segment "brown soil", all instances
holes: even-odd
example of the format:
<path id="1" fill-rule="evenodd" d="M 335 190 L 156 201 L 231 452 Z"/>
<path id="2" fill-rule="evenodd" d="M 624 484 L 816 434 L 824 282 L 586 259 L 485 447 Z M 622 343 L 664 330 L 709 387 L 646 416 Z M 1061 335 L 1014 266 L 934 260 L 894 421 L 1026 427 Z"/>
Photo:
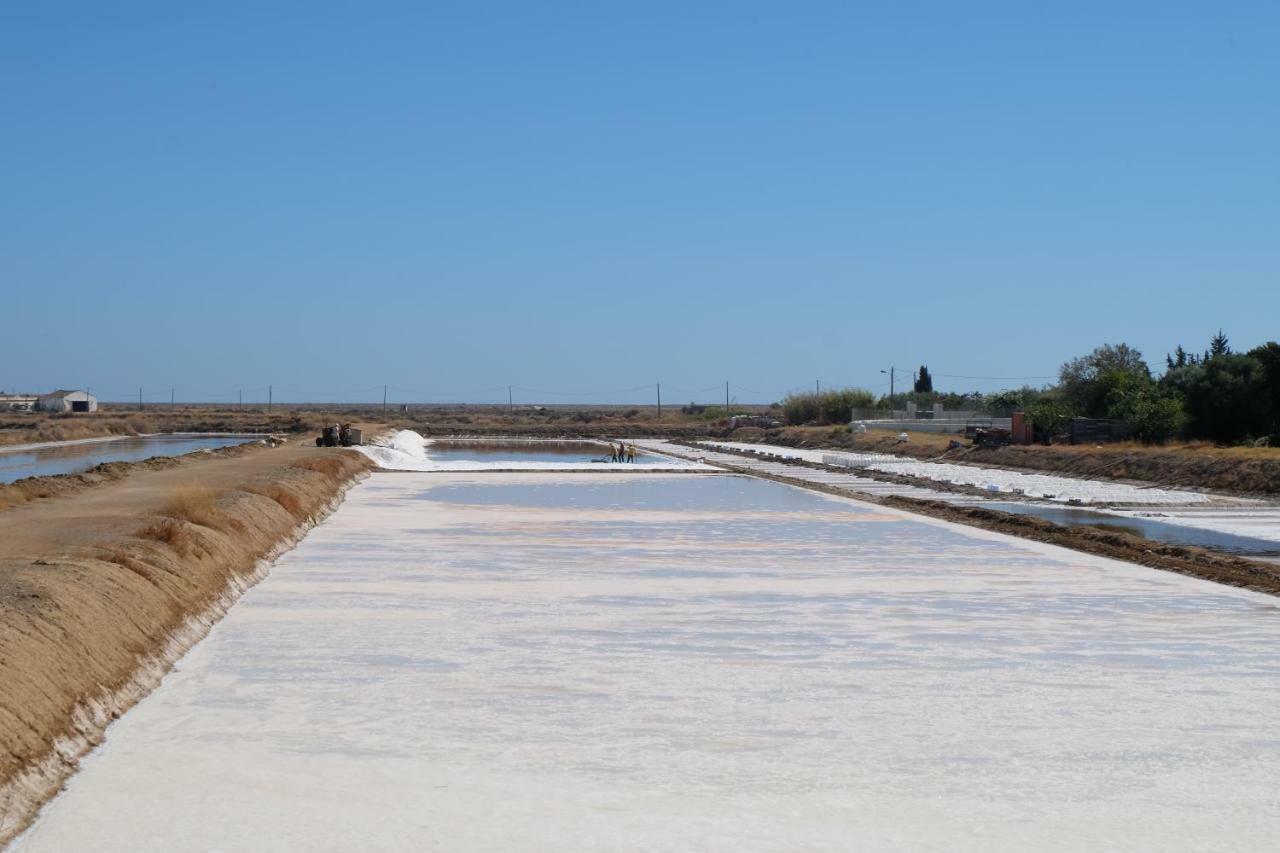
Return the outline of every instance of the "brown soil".
<path id="1" fill-rule="evenodd" d="M 53 499 L 28 503 L 0 513 L 0 767 L 0 845 L 13 836 L 74 769 L 77 759 L 98 740 L 105 725 L 148 692 L 176 657 L 200 637 L 237 595 L 260 577 L 267 560 L 330 509 L 345 488 L 371 466 L 364 457 L 350 451 L 316 448 L 307 438 L 279 448 L 256 446 L 242 451 L 136 465 L 100 473 L 96 482 L 77 482 L 90 475 L 67 478 L 68 486 Z"/>
<path id="2" fill-rule="evenodd" d="M 1101 446 L 1012 446 L 1000 448 L 947 447 L 954 437 L 912 432 L 908 444 L 897 444 L 896 433 L 874 430 L 858 435 L 841 428 L 821 427 L 801 427 L 769 431 L 737 429 L 731 439 L 799 447 L 873 451 L 923 459 L 967 463 L 1015 470 L 1062 474 L 1081 478 L 1137 481 L 1167 487 L 1181 487 L 1263 497 L 1280 495 L 1280 448 L 1220 448 L 1206 445 L 1152 446 L 1125 444 Z"/>

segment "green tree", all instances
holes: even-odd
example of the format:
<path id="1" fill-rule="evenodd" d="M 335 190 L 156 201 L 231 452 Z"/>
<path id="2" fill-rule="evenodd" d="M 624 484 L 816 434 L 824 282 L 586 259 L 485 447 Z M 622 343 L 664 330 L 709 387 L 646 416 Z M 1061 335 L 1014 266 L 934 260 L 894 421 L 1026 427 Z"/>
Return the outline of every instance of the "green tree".
<path id="1" fill-rule="evenodd" d="M 1267 429 L 1273 446 L 1280 446 L 1280 344 L 1272 341 L 1249 351 L 1248 356 L 1259 362 L 1263 370 L 1263 383 L 1266 395 L 1269 425 Z"/>
<path id="2" fill-rule="evenodd" d="M 1209 358 L 1215 358 L 1219 356 L 1231 354 L 1231 350 L 1229 344 L 1229 340 L 1220 328 L 1217 334 L 1211 338 L 1209 352 Z"/>
<path id="3" fill-rule="evenodd" d="M 1024 412 L 1032 424 L 1035 432 L 1038 436 L 1045 437 L 1061 434 L 1066 428 L 1072 415 L 1070 409 L 1058 397 L 1051 395 L 1043 395 L 1037 399 L 1025 405 Z"/>
<path id="4" fill-rule="evenodd" d="M 1140 352 L 1122 343 L 1115 345 L 1106 344 L 1095 349 L 1092 353 L 1063 364 L 1059 372 L 1060 384 L 1059 389 L 1064 403 L 1074 413 L 1090 417 L 1106 417 L 1112 387 L 1120 377 L 1150 380 L 1150 371 Z"/>
<path id="5" fill-rule="evenodd" d="M 932 378 L 926 365 L 921 365 L 916 379 L 914 383 L 914 391 L 917 393 L 928 393 L 933 391 L 933 387 Z"/>
<path id="6" fill-rule="evenodd" d="M 1144 378 L 1120 371 L 1114 371 L 1105 380 L 1109 387 L 1107 405 L 1107 417 L 1128 422 L 1134 437 L 1147 442 L 1160 442 L 1172 437 L 1181 431 L 1184 421 L 1181 399 L 1176 395 L 1168 392 L 1150 378 Z"/>
<path id="7" fill-rule="evenodd" d="M 1233 443 L 1247 438 L 1270 434 L 1274 425 L 1270 378 L 1262 360 L 1249 355 L 1228 353 L 1214 357 L 1178 379 L 1185 395 L 1184 405 L 1187 417 L 1187 431 L 1191 437 L 1208 439 L 1222 443 Z"/>

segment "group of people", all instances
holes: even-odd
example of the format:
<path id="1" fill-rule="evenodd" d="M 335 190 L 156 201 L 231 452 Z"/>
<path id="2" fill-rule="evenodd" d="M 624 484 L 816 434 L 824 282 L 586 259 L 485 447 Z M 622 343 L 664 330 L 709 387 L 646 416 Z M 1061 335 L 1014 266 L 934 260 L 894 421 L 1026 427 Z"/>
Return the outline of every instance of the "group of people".
<path id="1" fill-rule="evenodd" d="M 634 463 L 636 459 L 637 451 L 634 444 L 625 445 L 621 442 L 615 445 L 611 443 L 610 446 L 611 451 L 610 462 L 625 462 Z"/>

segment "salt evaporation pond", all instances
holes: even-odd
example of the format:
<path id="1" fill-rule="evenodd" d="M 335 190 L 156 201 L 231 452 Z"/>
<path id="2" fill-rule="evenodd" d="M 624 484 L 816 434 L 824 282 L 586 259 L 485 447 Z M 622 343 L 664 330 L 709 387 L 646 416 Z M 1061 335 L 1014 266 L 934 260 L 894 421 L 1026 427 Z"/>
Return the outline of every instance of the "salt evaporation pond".
<path id="1" fill-rule="evenodd" d="M 148 698 L 111 728 L 106 742 L 16 846 L 20 851 L 523 850 L 1270 850 L 1280 835 L 1280 611 L 1275 598 L 734 475 L 420 474 L 376 475 L 351 491 L 343 507 L 282 560 Z"/>
<path id="2" fill-rule="evenodd" d="M 1180 489 L 1166 489 L 1113 481 L 1086 480 L 1057 475 L 1033 473 L 939 461 L 926 461 L 880 453 L 820 450 L 738 442 L 702 441 L 703 445 L 721 450 L 768 454 L 822 464 L 842 466 L 984 489 L 994 494 L 1016 492 L 1027 496 L 1066 503 L 1072 501 L 1087 504 L 1185 505 L 1208 503 L 1209 498 L 1206 494 Z"/>
<path id="3" fill-rule="evenodd" d="M 585 465 L 606 463 L 610 456 L 610 445 L 602 442 L 579 440 L 532 440 L 505 439 L 499 440 L 432 440 L 425 446 L 428 459 L 444 462 L 469 461 L 490 463 L 497 462 L 532 462 L 575 463 Z M 637 463 L 649 463 L 668 460 L 652 453 L 637 453 Z"/>
<path id="4" fill-rule="evenodd" d="M 609 461 L 609 444 L 585 440 L 510 439 L 490 440 L 426 439 L 413 430 L 401 430 L 355 448 L 386 470 L 443 472 L 506 471 L 556 471 L 589 469 L 603 471 L 613 468 L 634 472 L 677 471 L 687 473 L 713 471 L 707 466 L 652 452 L 639 453 L 634 463 L 613 463 Z"/>
<path id="5" fill-rule="evenodd" d="M 0 483 L 8 483 L 28 477 L 79 473 L 108 462 L 136 462 L 155 457 L 182 455 L 204 449 L 212 450 L 244 443 L 257 439 L 258 435 L 163 434 L 113 439 L 56 443 L 30 448 L 6 450 L 0 446 Z"/>
<path id="6" fill-rule="evenodd" d="M 1280 556 L 1280 541 L 1228 533 L 1217 530 L 1171 523 L 1148 517 L 1125 514 L 1110 513 L 1046 504 L 991 501 L 983 504 L 984 508 L 1041 518 L 1063 526 L 1081 525 L 1130 532 L 1156 541 L 1179 545 L 1189 545 L 1242 556 Z"/>

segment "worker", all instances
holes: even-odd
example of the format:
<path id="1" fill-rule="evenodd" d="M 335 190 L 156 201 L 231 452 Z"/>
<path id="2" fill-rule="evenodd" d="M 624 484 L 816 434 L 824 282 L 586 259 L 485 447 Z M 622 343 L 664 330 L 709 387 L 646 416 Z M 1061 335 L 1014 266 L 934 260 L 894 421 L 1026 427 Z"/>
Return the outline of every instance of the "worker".
<path id="1" fill-rule="evenodd" d="M 633 443 L 628 445 L 627 450 L 627 462 L 634 463 L 636 458 L 636 448 Z"/>

